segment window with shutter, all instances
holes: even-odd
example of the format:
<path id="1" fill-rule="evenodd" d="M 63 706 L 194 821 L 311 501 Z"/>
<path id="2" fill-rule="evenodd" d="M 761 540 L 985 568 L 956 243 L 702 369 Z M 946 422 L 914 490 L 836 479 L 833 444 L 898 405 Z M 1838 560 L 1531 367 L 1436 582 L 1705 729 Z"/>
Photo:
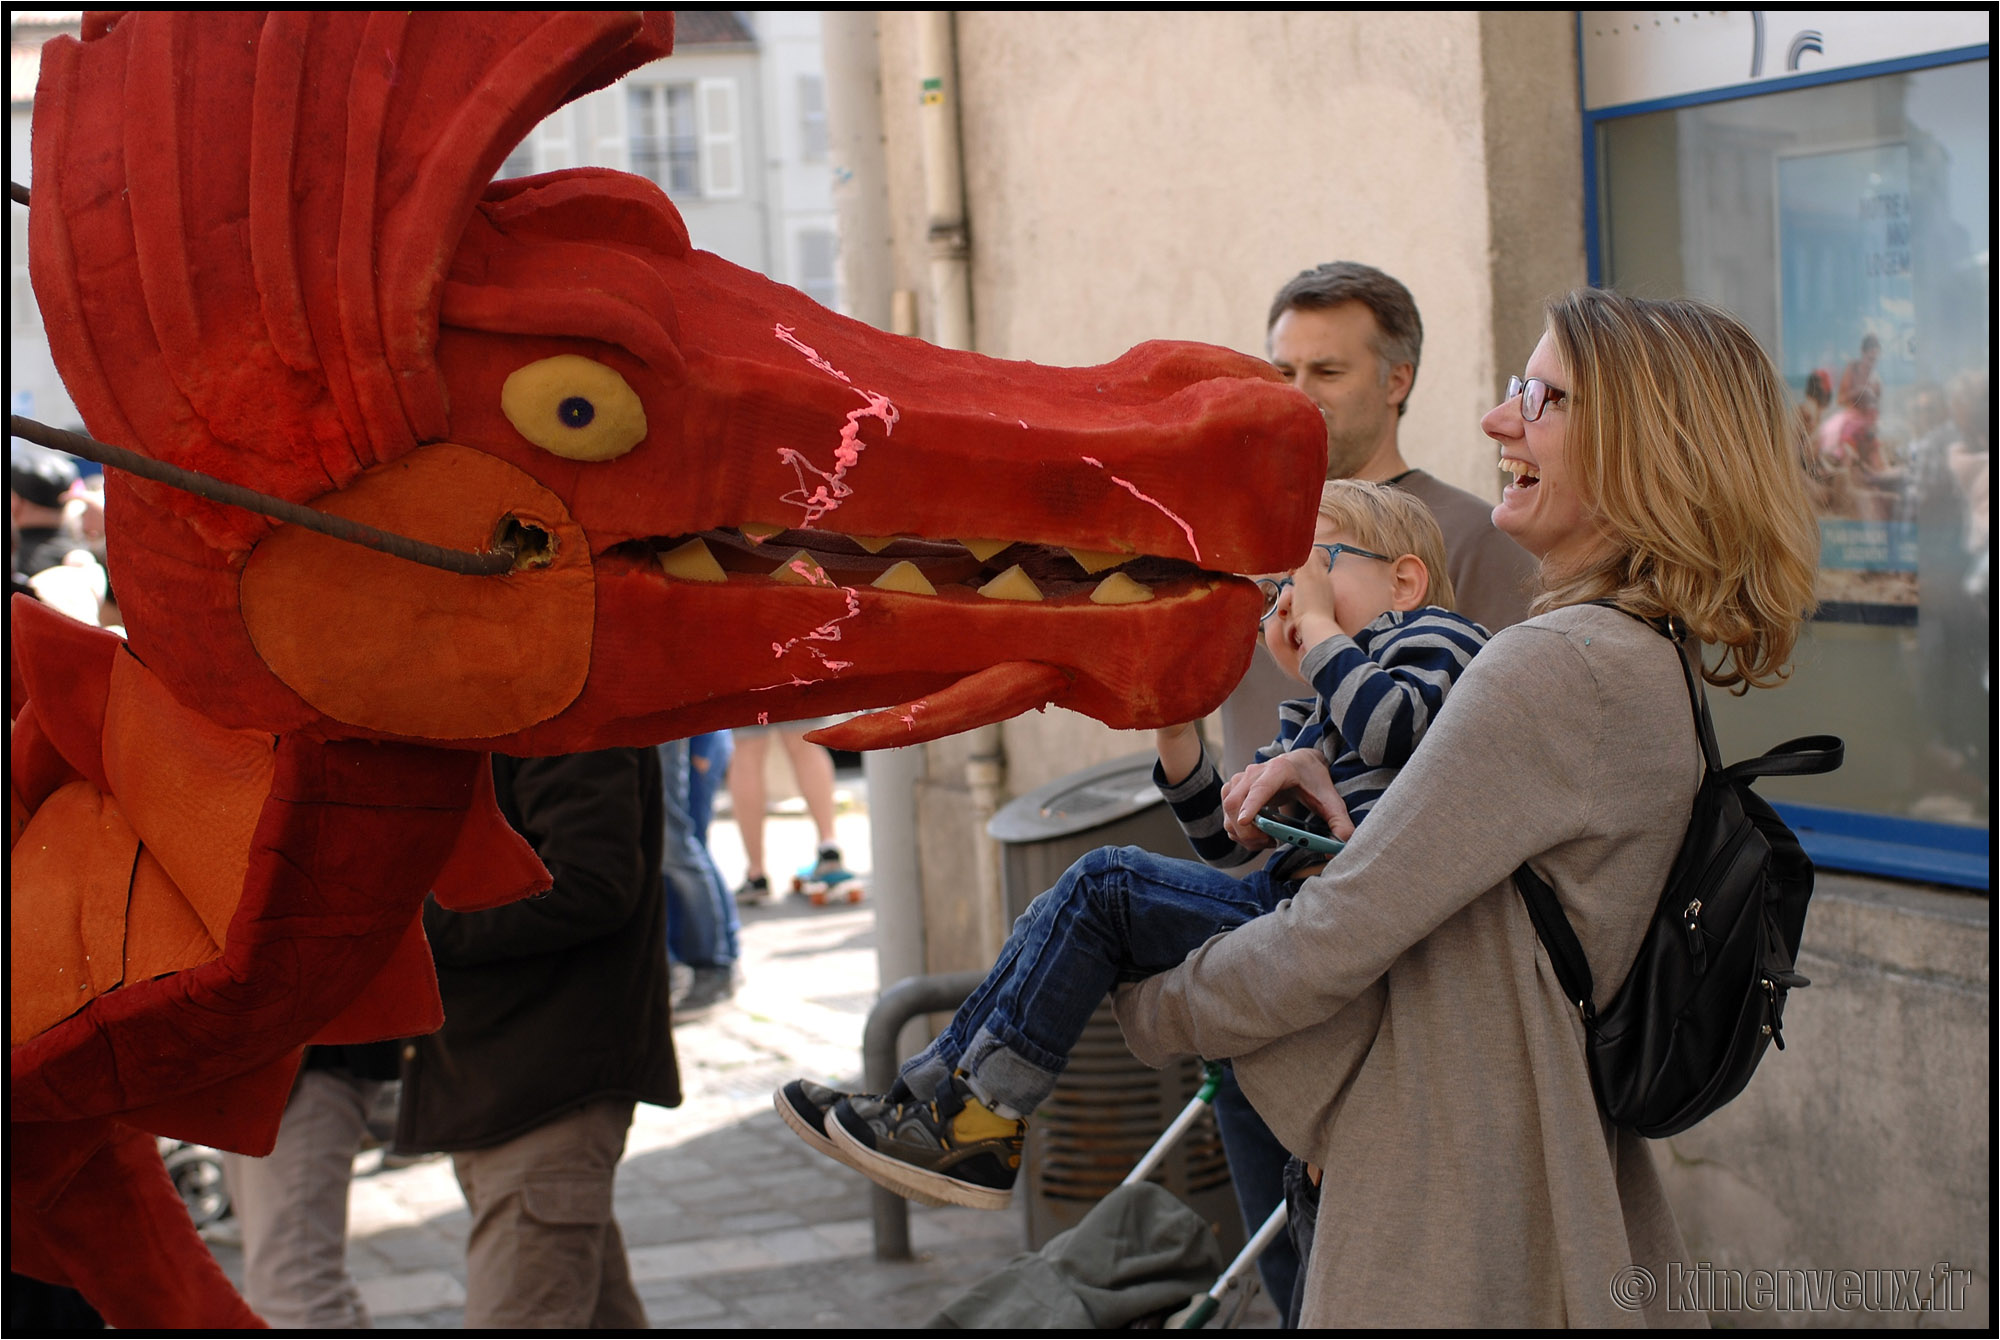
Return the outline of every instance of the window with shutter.
<path id="1" fill-rule="evenodd" d="M 726 79 L 703 79 L 698 84 L 700 127 L 702 195 L 714 198 L 737 197 L 743 193 L 743 176 L 738 109 L 738 90 L 735 81 Z"/>
<path id="2" fill-rule="evenodd" d="M 684 84 L 629 85 L 627 93 L 629 170 L 655 182 L 676 199 L 691 200 L 707 193 L 702 182 L 700 138 L 697 131 L 695 86 Z"/>
<path id="3" fill-rule="evenodd" d="M 817 75 L 803 75 L 797 80 L 801 138 L 800 156 L 809 163 L 823 161 L 828 155 L 828 132 L 823 79 Z"/>
<path id="4" fill-rule="evenodd" d="M 826 307 L 835 307 L 837 294 L 835 234 L 830 230 L 818 228 L 800 229 L 796 236 L 797 268 L 797 287 L 815 301 Z"/>

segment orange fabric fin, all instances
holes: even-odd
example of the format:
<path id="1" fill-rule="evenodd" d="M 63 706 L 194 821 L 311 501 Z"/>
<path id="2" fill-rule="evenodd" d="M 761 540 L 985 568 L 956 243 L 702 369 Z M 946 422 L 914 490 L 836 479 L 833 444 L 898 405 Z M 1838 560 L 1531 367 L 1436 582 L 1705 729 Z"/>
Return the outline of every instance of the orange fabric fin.
<path id="1" fill-rule="evenodd" d="M 221 951 L 190 902 L 148 849 L 141 848 L 132 876 L 129 910 L 126 916 L 123 979 L 129 985 L 199 965 L 218 957 Z"/>
<path id="2" fill-rule="evenodd" d="M 471 912 L 496 907 L 548 890 L 554 881 L 529 844 L 510 826 L 498 809 L 490 765 L 481 767 L 475 780 L 475 794 L 445 867 L 435 881 L 434 894 L 440 904 L 454 912 Z"/>
<path id="3" fill-rule="evenodd" d="M 279 1125 L 303 1058 L 303 1048 L 293 1048 L 251 1071 L 177 1097 L 121 1114 L 117 1120 L 150 1133 L 257 1157 L 268 1155 L 274 1147 Z"/>
<path id="4" fill-rule="evenodd" d="M 122 982 L 127 902 L 140 845 L 115 801 L 100 794 L 89 781 L 78 780 L 58 790 L 31 816 L 12 852 L 8 906 L 10 937 L 9 945 L 10 1045 L 17 1045 L 70 1016 Z"/>
<path id="5" fill-rule="evenodd" d="M 427 1035 L 441 1027 L 444 1019 L 433 962 L 420 917 L 414 917 L 387 963 L 344 1009 L 309 1040 L 316 1045 L 338 1045 Z"/>
<path id="6" fill-rule="evenodd" d="M 14 720 L 8 742 L 10 792 L 18 798 L 24 810 L 31 813 L 60 787 L 83 776 L 56 748 L 42 728 L 38 711 L 31 705 Z"/>
<path id="7" fill-rule="evenodd" d="M 47 736 L 64 758 L 102 792 L 112 790 L 104 776 L 101 745 L 112 663 L 124 645 L 116 635 L 78 622 L 26 596 L 16 596 L 10 604 L 10 633 L 28 696 Z"/>
<path id="8" fill-rule="evenodd" d="M 129 655 L 117 659 L 110 674 L 102 753 L 107 780 L 135 831 L 203 923 L 208 937 L 218 946 L 226 946 L 229 923 L 242 897 L 252 838 L 270 792 L 275 742 L 269 733 L 225 728 L 181 705 L 146 667 Z"/>

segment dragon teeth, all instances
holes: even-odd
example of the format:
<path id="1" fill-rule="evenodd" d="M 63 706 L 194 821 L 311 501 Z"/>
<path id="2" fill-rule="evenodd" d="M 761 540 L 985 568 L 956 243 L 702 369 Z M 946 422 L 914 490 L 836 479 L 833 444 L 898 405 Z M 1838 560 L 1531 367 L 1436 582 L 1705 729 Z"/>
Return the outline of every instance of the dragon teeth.
<path id="1" fill-rule="evenodd" d="M 1114 573 L 1102 581 L 1093 591 L 1090 598 L 1094 603 L 1112 605 L 1138 603 L 1150 600 L 1153 594 L 1152 589 L 1135 581 L 1124 573 Z"/>
<path id="2" fill-rule="evenodd" d="M 1043 599 L 1041 591 L 1019 565 L 1014 565 L 978 589 L 979 595 L 992 599 L 1024 601 L 1039 601 Z"/>
<path id="3" fill-rule="evenodd" d="M 985 539 L 962 539 L 958 541 L 976 558 L 983 562 L 991 558 L 998 553 L 1011 546 L 1013 541 Z"/>
<path id="4" fill-rule="evenodd" d="M 872 536 L 849 536 L 853 541 L 871 554 L 879 553 L 895 541 L 895 537 L 891 536 L 876 537 Z"/>
<path id="5" fill-rule="evenodd" d="M 668 576 L 698 582 L 721 583 L 727 580 L 726 574 L 704 542 L 699 539 L 693 539 L 668 552 L 657 556 L 660 567 Z"/>
<path id="6" fill-rule="evenodd" d="M 936 595 L 936 589 L 915 565 L 907 561 L 900 561 L 883 572 L 872 584 L 875 588 L 921 595 Z"/>
<path id="7" fill-rule="evenodd" d="M 1130 555 L 1106 551 L 1081 550 L 1072 548 L 1065 551 L 1077 562 L 1087 574 L 1093 574 L 1114 566 L 1128 559 Z"/>
<path id="8" fill-rule="evenodd" d="M 753 543 L 760 543 L 781 532 L 784 528 L 780 526 L 751 523 L 739 527 L 740 532 Z"/>
<path id="9" fill-rule="evenodd" d="M 783 584 L 821 586 L 832 584 L 819 563 L 804 549 L 797 551 L 770 574 L 772 580 Z"/>

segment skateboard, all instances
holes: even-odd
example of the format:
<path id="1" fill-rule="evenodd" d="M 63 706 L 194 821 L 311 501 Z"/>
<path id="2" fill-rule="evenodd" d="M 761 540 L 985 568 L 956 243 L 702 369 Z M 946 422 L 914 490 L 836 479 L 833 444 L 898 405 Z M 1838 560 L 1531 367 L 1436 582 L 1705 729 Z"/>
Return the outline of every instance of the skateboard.
<path id="1" fill-rule="evenodd" d="M 831 903 L 859 903 L 865 897 L 865 887 L 858 876 L 838 866 L 832 869 L 823 868 L 823 863 L 816 863 L 800 870 L 792 879 L 792 893 L 805 897 L 813 907 L 825 906 Z"/>
<path id="2" fill-rule="evenodd" d="M 844 902 L 852 904 L 861 902 L 865 896 L 865 887 L 858 878 L 851 877 L 844 880 L 830 882 L 801 880 L 796 883 L 794 892 L 801 894 L 815 907 Z"/>

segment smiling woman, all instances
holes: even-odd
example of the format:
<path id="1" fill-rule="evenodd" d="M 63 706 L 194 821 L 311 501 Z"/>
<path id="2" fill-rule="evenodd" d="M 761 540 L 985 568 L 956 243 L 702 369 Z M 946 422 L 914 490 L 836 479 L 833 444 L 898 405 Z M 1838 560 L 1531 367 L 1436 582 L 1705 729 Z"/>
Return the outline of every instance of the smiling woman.
<path id="1" fill-rule="evenodd" d="M 1735 317 L 1697 302 L 1647 302 L 1587 289 L 1551 304 L 1548 333 L 1527 363 L 1524 385 L 1482 420 L 1514 476 L 1494 521 L 1542 560 L 1536 617 L 1498 633 L 1473 660 L 1412 758 L 1343 852 L 1274 911 L 1209 942 L 1173 970 L 1120 991 L 1117 1011 L 1136 1054 L 1157 1064 L 1181 1052 L 1233 1060 L 1240 1084 L 1284 1145 L 1325 1170 L 1332 1213 L 1309 1246 L 1303 1326 L 1595 1327 L 1676 1321 L 1660 1298 L 1626 1308 L 1611 1285 L 1635 1265 L 1659 1274 L 1685 1251 L 1644 1141 L 1602 1118 L 1587 1069 L 1576 1007 L 1551 975 L 1510 872 L 1527 862 L 1554 887 L 1608 1002 L 1626 979 L 1677 850 L 1700 768 L 1676 647 L 1633 616 L 1672 616 L 1721 648 L 1710 681 L 1754 686 L 1779 678 L 1810 601 L 1815 539 L 1783 389 L 1755 340 Z M 1285 787 L 1312 788 L 1296 752 L 1255 771 L 1234 803 L 1253 814 Z M 1319 1193 L 1301 1178 L 1293 1212 L 1310 1221 Z"/>
<path id="2" fill-rule="evenodd" d="M 1561 497 L 1540 499 L 1574 564 L 1544 568 L 1545 591 L 1537 609 L 1608 598 L 1643 618 L 1674 616 L 1686 622 L 1699 641 L 1721 645 L 1721 662 L 1706 675 L 1717 686 L 1769 686 L 1782 680 L 1802 623 L 1812 608 L 1819 539 L 1794 443 L 1797 429 L 1776 369 L 1749 329 L 1720 309 L 1698 301 L 1642 302 L 1604 291 L 1585 291 L 1550 306 L 1550 329 L 1536 355 L 1551 354 L 1574 398 L 1541 416 L 1562 425 Z"/>

